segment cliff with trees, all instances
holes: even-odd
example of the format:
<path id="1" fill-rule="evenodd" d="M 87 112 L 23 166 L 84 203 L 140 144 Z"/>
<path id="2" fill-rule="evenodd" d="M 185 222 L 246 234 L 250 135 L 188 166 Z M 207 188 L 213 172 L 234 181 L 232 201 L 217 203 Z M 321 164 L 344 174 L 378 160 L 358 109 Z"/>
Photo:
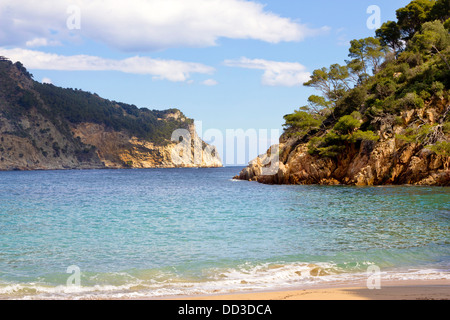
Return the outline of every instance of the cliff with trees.
<path id="1" fill-rule="evenodd" d="M 450 34 L 450 2 L 446 0 L 415 0 L 396 11 L 397 21 L 388 21 L 378 29 L 373 37 L 351 41 L 347 60 L 344 65 L 336 64 L 313 71 L 311 79 L 303 85 L 317 89 L 318 94 L 309 97 L 306 105 L 285 116 L 285 129 L 276 152 L 273 147 L 264 155 L 252 161 L 236 178 L 276 184 L 339 184 L 362 185 L 401 184 L 436 185 L 450 185 Z M 263 169 L 277 161 L 277 171 L 269 174 Z"/>
<path id="2" fill-rule="evenodd" d="M 194 155 L 194 146 L 207 146 L 196 134 L 193 120 L 185 117 L 179 109 L 171 109 L 163 111 L 151 110 L 101 98 L 97 95 L 77 89 L 65 89 L 49 84 L 43 84 L 33 80 L 32 76 L 20 62 L 13 63 L 4 57 L 0 57 L 0 170 L 74 169 L 113 168 L 143 168 L 166 167 L 216 167 L 222 165 L 219 156 L 213 153 L 200 153 L 204 148 Z M 180 141 L 172 141 L 172 133 L 178 129 L 185 129 L 191 136 L 193 157 L 197 156 L 197 162 L 175 163 L 172 158 L 172 151 Z"/>

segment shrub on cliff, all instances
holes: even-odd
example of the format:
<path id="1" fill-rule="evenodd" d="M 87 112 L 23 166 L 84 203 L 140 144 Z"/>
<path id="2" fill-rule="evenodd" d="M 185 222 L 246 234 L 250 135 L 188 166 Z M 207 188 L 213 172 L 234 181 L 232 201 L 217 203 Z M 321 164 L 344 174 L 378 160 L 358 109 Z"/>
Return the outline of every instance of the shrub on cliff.
<path id="1" fill-rule="evenodd" d="M 355 129 L 357 129 L 361 126 L 361 122 L 360 121 L 355 114 L 360 114 L 358 113 L 354 113 L 351 115 L 346 115 L 340 118 L 338 122 L 335 125 L 333 129 L 340 134 L 343 135 L 348 134 L 346 135 L 351 135 Z"/>
<path id="2" fill-rule="evenodd" d="M 305 133 L 312 129 L 319 128 L 321 124 L 321 121 L 317 119 L 311 114 L 305 111 L 297 110 L 293 112 L 295 113 L 289 114 L 284 116 L 285 121 L 284 128 L 292 128 L 296 130 L 298 134 Z"/>
<path id="3" fill-rule="evenodd" d="M 366 131 L 358 130 L 361 126 L 361 120 L 358 119 L 362 116 L 357 112 L 353 112 L 352 114 L 341 117 L 339 120 L 329 132 L 322 137 L 315 137 L 310 140 L 308 144 L 308 152 L 311 154 L 316 154 L 323 157 L 336 157 L 349 145 L 357 142 L 358 141 L 377 141 L 380 137 L 370 130 Z"/>
<path id="4" fill-rule="evenodd" d="M 433 145 L 428 146 L 428 148 L 437 154 L 440 155 L 448 157 L 450 157 L 450 143 L 446 141 L 440 141 Z"/>

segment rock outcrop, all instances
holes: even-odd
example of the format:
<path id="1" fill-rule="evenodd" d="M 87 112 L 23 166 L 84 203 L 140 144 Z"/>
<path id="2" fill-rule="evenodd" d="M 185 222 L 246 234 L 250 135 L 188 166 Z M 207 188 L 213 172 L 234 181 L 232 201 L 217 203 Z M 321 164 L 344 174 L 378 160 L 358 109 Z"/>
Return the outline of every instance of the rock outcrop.
<path id="1" fill-rule="evenodd" d="M 251 161 L 248 166 L 242 170 L 236 179 L 256 181 L 268 184 L 288 184 L 351 185 L 363 186 L 372 185 L 396 185 L 400 184 L 450 186 L 450 157 L 437 154 L 421 143 L 413 142 L 406 142 L 397 136 L 403 133 L 406 125 L 419 119 L 421 124 L 436 124 L 449 107 L 448 101 L 443 101 L 436 106 L 423 109 L 408 110 L 401 114 L 404 121 L 401 125 L 381 125 L 376 133 L 381 137 L 378 142 L 368 141 L 348 145 L 337 157 L 319 157 L 308 152 L 308 143 L 297 137 L 288 138 L 284 134 L 280 139 L 279 152 L 272 156 L 272 162 L 264 160 L 270 152 Z M 262 170 L 270 164 L 273 168 L 273 162 L 276 162 L 276 169 L 268 174 L 262 174 Z"/>
<path id="2" fill-rule="evenodd" d="M 173 159 L 174 148 L 179 144 L 171 141 L 164 145 L 157 145 L 152 142 L 133 136 L 131 137 L 125 133 L 109 130 L 102 125 L 91 123 L 83 123 L 76 126 L 72 129 L 75 138 L 79 138 L 84 144 L 95 146 L 97 155 L 106 168 L 163 168 L 186 167 L 222 167 L 221 158 L 213 153 L 208 152 L 207 148 L 200 148 L 197 150 L 191 150 L 192 154 L 190 161 L 178 162 Z M 190 125 L 187 130 L 193 141 L 193 145 L 205 146 L 205 144 L 197 135 L 194 125 Z M 193 156 L 198 154 L 202 161 L 195 162 Z"/>

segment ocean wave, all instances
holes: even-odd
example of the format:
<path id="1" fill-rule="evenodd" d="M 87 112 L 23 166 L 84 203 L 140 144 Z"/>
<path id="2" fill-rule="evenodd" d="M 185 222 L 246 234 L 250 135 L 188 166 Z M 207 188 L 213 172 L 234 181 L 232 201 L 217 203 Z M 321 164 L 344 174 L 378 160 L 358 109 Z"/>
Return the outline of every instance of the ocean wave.
<path id="1" fill-rule="evenodd" d="M 211 268 L 203 270 L 203 279 L 184 278 L 178 275 L 165 273 L 156 278 L 138 277 L 123 272 L 117 273 L 109 273 L 107 277 L 103 274 L 91 275 L 88 280 L 93 281 L 98 278 L 109 278 L 120 284 L 104 284 L 73 286 L 60 285 L 52 286 L 42 283 L 6 283 L 0 284 L 0 299 L 7 299 L 136 299 L 199 295 L 220 294 L 258 290 L 269 290 L 308 287 L 321 284 L 360 283 L 364 283 L 368 277 L 368 272 L 346 272 L 338 265 L 331 263 L 273 263 L 255 264 L 246 263 L 237 267 L 231 268 Z M 423 280 L 437 280 L 441 279 L 450 280 L 450 268 L 440 269 L 428 268 L 424 269 L 382 270 L 380 274 L 380 281 Z M 114 276 L 121 278 L 113 280 Z M 156 273 L 153 269 L 151 273 Z"/>

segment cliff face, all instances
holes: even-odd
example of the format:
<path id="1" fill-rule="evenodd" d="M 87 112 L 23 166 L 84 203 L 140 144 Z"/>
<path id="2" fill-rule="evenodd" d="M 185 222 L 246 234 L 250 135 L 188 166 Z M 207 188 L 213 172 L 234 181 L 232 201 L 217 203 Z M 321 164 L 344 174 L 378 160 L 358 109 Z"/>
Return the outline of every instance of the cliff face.
<path id="1" fill-rule="evenodd" d="M 248 167 L 244 168 L 236 178 L 238 179 L 256 181 L 268 184 L 308 184 L 335 185 L 339 184 L 364 186 L 369 185 L 387 185 L 404 184 L 446 186 L 450 186 L 450 157 L 444 154 L 440 155 L 433 151 L 424 143 L 417 141 L 407 142 L 400 138 L 407 130 L 408 125 L 416 123 L 442 129 L 440 125 L 450 110 L 450 105 L 448 101 L 443 100 L 425 108 L 408 110 L 401 113 L 402 124 L 396 124 L 386 118 L 379 127 L 377 133 L 380 138 L 378 142 L 368 141 L 361 141 L 360 143 L 350 144 L 335 157 L 321 157 L 310 153 L 308 144 L 299 138 L 282 136 L 276 155 L 270 152 L 250 162 Z M 276 170 L 267 170 L 271 174 L 264 174 L 263 169 L 271 166 Z M 275 166 L 270 161 L 276 162 Z"/>
<path id="2" fill-rule="evenodd" d="M 162 168 L 185 167 L 221 167 L 222 163 L 218 155 L 212 154 L 206 150 L 201 149 L 195 150 L 191 150 L 192 154 L 192 161 L 183 162 L 174 160 L 172 155 L 176 151 L 177 143 L 171 141 L 166 145 L 157 145 L 152 142 L 121 132 L 108 130 L 105 126 L 92 123 L 82 123 L 72 128 L 74 136 L 80 139 L 84 144 L 95 146 L 97 155 L 106 168 Z M 192 144 L 203 146 L 204 142 L 197 136 L 194 125 L 190 125 L 187 130 L 192 138 Z M 201 161 L 197 162 L 194 161 L 194 154 L 202 157 Z"/>
<path id="3" fill-rule="evenodd" d="M 213 150 L 197 136 L 192 120 L 184 116 L 179 110 L 153 111 L 103 99 L 96 95 L 78 90 L 60 88 L 35 82 L 20 63 L 13 64 L 5 59 L 0 59 L 0 170 L 76 169 L 115 168 L 154 168 L 177 167 L 222 167 L 219 155 L 207 150 Z M 199 161 L 175 161 L 173 156 L 179 143 L 175 138 L 172 142 L 171 135 L 175 129 L 184 129 L 192 138 L 192 146 L 201 146 L 201 149 L 192 147 L 190 151 Z"/>
<path id="4" fill-rule="evenodd" d="M 0 170 L 27 170 L 50 169 L 68 169 L 77 168 L 81 169 L 96 168 L 103 168 L 105 167 L 98 156 L 95 149 L 91 146 L 85 145 L 64 133 L 60 132 L 54 125 L 41 115 L 31 110 L 29 116 L 11 119 L 2 115 L 0 117 Z"/>
<path id="5" fill-rule="evenodd" d="M 396 11 L 397 21 L 388 21 L 375 31 L 375 37 L 351 40 L 345 66 L 337 63 L 313 71 L 309 80 L 304 85 L 317 90 L 318 95 L 309 96 L 305 105 L 284 116 L 285 131 L 281 137 L 279 145 L 251 162 L 236 178 L 273 184 L 372 185 L 401 184 L 450 186 L 450 20 L 447 1 L 414 1 Z"/>

